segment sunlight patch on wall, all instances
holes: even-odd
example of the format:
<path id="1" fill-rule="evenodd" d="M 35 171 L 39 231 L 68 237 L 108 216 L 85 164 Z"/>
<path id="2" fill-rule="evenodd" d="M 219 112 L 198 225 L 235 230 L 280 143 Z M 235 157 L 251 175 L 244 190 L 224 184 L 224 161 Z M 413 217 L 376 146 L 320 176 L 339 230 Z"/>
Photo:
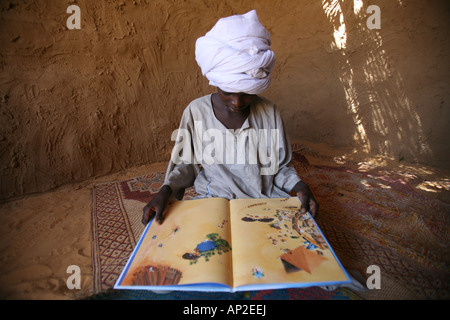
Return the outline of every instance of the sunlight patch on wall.
<path id="1" fill-rule="evenodd" d="M 346 29 L 344 21 L 344 16 L 340 4 L 338 0 L 323 0 L 322 2 L 324 10 L 327 16 L 333 24 L 334 30 L 334 45 L 335 49 L 345 49 L 346 47 L 347 36 Z M 333 23 L 334 19 L 335 21 L 338 16 L 338 23 Z"/>
<path id="2" fill-rule="evenodd" d="M 394 63 L 383 47 L 382 30 L 369 29 L 366 24 L 367 14 L 367 1 L 361 0 L 322 0 L 322 5 L 324 12 L 330 23 L 333 30 L 333 40 L 329 43 L 332 50 L 342 55 L 339 78 L 344 91 L 347 107 L 355 125 L 354 142 L 358 149 L 366 153 L 373 152 L 392 157 L 398 157 L 399 161 L 403 160 L 405 153 L 412 162 L 416 155 L 430 154 L 431 150 L 426 143 L 421 120 L 410 99 L 406 95 L 404 82 L 401 76 L 394 68 Z M 352 22 L 351 29 L 346 25 L 346 21 Z M 361 49 L 355 50 L 355 44 Z"/>
<path id="3" fill-rule="evenodd" d="M 406 148 L 410 148 L 412 153 L 425 154 L 431 152 L 428 146 L 423 140 L 425 135 L 420 117 L 405 93 L 404 81 L 401 76 L 393 67 L 394 63 L 382 47 L 383 42 L 379 33 L 372 30 L 367 37 L 366 46 L 368 50 L 366 61 L 362 67 L 366 82 L 367 98 L 370 110 L 372 129 L 377 135 L 383 137 L 384 141 L 379 141 L 376 151 L 386 155 L 401 152 L 402 144 Z"/>
<path id="4" fill-rule="evenodd" d="M 354 140 L 358 142 L 358 144 L 362 146 L 364 152 L 370 152 L 370 144 L 361 118 L 359 115 L 359 104 L 355 87 L 353 85 L 353 71 L 347 57 L 343 66 L 343 71 L 340 76 L 340 80 L 343 86 L 347 103 L 350 108 L 354 122 L 356 126 L 356 130 L 354 134 Z M 322 3 L 324 11 L 334 29 L 334 43 L 331 44 L 332 48 L 340 51 L 343 56 L 345 56 L 345 51 L 347 43 L 347 35 L 343 11 L 339 0 L 323 0 Z M 362 6 L 362 0 L 355 0 L 358 13 Z"/>
<path id="5" fill-rule="evenodd" d="M 353 8 L 354 8 L 353 10 L 355 15 L 360 15 L 358 14 L 362 13 L 363 4 L 362 0 L 354 0 Z"/>
<path id="6" fill-rule="evenodd" d="M 364 152 L 370 152 L 370 145 L 364 125 L 361 118 L 359 114 L 359 102 L 356 89 L 353 83 L 353 71 L 351 67 L 348 58 L 345 64 L 345 69 L 340 76 L 340 80 L 343 85 L 343 87 L 347 103 L 350 109 L 356 129 L 354 136 L 354 140 L 358 142 L 362 147 Z"/>

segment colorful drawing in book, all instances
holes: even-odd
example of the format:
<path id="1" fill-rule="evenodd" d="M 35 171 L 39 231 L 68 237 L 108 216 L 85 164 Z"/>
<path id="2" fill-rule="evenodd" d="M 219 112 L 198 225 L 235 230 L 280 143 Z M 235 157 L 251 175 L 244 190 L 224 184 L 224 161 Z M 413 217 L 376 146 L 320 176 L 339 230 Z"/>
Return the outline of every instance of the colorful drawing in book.
<path id="1" fill-rule="evenodd" d="M 183 255 L 183 259 L 190 260 L 190 264 L 196 264 L 199 258 L 204 257 L 206 262 L 208 262 L 210 257 L 216 254 L 216 253 L 220 255 L 227 252 L 231 250 L 231 248 L 228 242 L 220 237 L 217 233 L 211 233 L 206 236 L 207 239 L 197 245 L 193 252 L 188 252 Z"/>
<path id="2" fill-rule="evenodd" d="M 321 234 L 315 226 L 314 222 L 310 215 L 302 213 L 298 208 L 293 207 L 291 211 L 289 208 L 281 209 L 277 209 L 273 219 L 266 215 L 262 216 L 256 215 L 247 215 L 241 220 L 247 222 L 260 222 L 269 223 L 270 228 L 277 231 L 267 234 L 267 239 L 270 240 L 270 244 L 279 248 L 280 252 L 279 259 L 283 265 L 285 272 L 290 273 L 303 270 L 311 274 L 315 268 L 319 266 L 322 262 L 328 259 L 324 257 L 323 250 L 328 249 L 326 242 Z M 254 273 L 255 276 L 259 273 Z"/>
<path id="3" fill-rule="evenodd" d="M 133 275 L 132 285 L 146 285 L 150 286 L 155 285 L 171 285 L 178 284 L 183 274 L 179 270 L 166 266 L 156 266 L 148 265 L 138 269 Z"/>

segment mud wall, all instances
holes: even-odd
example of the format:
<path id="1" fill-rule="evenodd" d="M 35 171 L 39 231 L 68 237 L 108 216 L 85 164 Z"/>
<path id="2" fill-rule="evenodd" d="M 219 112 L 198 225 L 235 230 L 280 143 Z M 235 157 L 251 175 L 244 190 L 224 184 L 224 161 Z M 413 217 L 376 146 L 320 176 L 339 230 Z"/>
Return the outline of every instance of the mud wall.
<path id="1" fill-rule="evenodd" d="M 45 191 L 64 184 L 103 175 L 134 166 L 168 159 L 172 143 L 169 136 L 177 126 L 183 109 L 193 99 L 214 90 L 203 77 L 194 59 L 194 40 L 204 34 L 221 17 L 257 9 L 260 20 L 271 33 L 277 64 L 272 85 L 264 94 L 280 106 L 292 138 L 343 148 L 359 153 L 372 153 L 442 167 L 450 167 L 449 118 L 449 2 L 444 0 L 315 0 L 203 1 L 199 0 L 119 1 L 11 1 L 0 2 L 0 147 L 1 199 Z M 66 11 L 70 4 L 79 5 L 81 14 L 81 30 L 69 30 L 65 24 L 70 15 Z M 381 29 L 369 29 L 365 23 L 371 14 L 365 11 L 371 3 L 380 7 Z"/>

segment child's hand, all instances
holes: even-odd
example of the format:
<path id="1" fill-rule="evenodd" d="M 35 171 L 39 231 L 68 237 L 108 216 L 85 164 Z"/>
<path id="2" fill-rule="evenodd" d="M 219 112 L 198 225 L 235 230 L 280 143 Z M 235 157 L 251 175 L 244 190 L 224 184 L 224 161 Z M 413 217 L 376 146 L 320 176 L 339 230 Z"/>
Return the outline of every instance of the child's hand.
<path id="1" fill-rule="evenodd" d="M 142 223 L 145 225 L 154 217 L 159 224 L 162 224 L 164 218 L 163 216 L 167 203 L 172 192 L 169 186 L 163 186 L 157 194 L 153 198 L 144 208 L 143 210 Z"/>
<path id="2" fill-rule="evenodd" d="M 293 189 L 293 190 L 297 195 L 300 200 L 302 205 L 301 210 L 304 214 L 308 211 L 310 212 L 313 218 L 318 214 L 318 210 L 319 206 L 307 184 L 306 184 L 302 181 L 298 182 Z"/>

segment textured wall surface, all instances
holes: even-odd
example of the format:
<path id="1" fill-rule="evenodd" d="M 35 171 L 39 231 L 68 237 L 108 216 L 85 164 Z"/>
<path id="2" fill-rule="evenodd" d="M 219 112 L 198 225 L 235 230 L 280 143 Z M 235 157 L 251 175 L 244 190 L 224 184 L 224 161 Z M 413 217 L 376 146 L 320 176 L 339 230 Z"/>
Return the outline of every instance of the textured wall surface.
<path id="1" fill-rule="evenodd" d="M 119 1 L 68 1 L 36 0 L 32 1 L 1 1 L 0 6 L 0 148 L 1 199 L 45 191 L 64 184 L 103 175 L 141 164 L 168 160 L 172 143 L 169 136 L 177 126 L 183 109 L 192 99 L 213 91 L 201 74 L 194 58 L 194 41 L 209 30 L 219 18 L 256 9 L 261 21 L 271 33 L 273 49 L 278 57 L 272 85 L 264 94 L 281 108 L 291 138 L 325 144 L 331 147 L 347 148 L 353 152 L 377 154 L 445 168 L 450 168 L 449 119 L 450 50 L 449 41 L 449 2 L 444 0 L 315 0 L 203 1 L 199 0 Z M 81 30 L 69 30 L 66 26 L 67 6 L 77 4 L 81 10 Z M 381 29 L 369 29 L 365 23 L 371 14 L 365 11 L 371 3 L 380 6 Z"/>

